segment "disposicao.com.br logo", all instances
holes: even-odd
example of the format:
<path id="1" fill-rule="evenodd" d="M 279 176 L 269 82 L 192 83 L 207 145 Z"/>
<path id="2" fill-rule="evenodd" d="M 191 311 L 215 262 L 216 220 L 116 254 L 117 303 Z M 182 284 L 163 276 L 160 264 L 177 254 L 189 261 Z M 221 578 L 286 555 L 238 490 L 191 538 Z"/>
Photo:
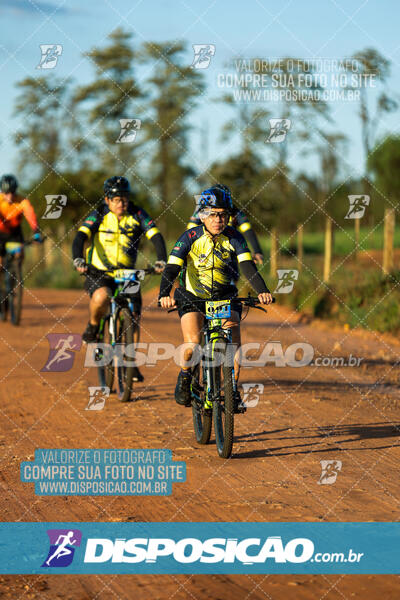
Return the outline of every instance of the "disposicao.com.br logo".
<path id="1" fill-rule="evenodd" d="M 41 567 L 68 567 L 72 562 L 74 557 L 75 547 L 79 547 L 81 543 L 82 535 L 81 531 L 76 529 L 51 529 L 47 531 L 50 543 L 50 546 L 47 557 Z"/>
<path id="2" fill-rule="evenodd" d="M 199 562 L 204 563 L 233 563 L 237 561 L 247 565 L 258 563 L 263 563 L 269 558 L 278 563 L 301 563 L 310 560 L 314 553 L 314 543 L 308 538 L 296 538 L 289 541 L 284 545 L 280 536 L 270 536 L 264 541 L 260 538 L 247 538 L 240 540 L 236 538 L 210 538 L 203 541 L 197 538 L 183 538 L 176 541 L 169 538 L 145 538 L 119 539 L 91 538 L 87 540 L 84 563 L 104 563 L 110 561 L 114 563 L 155 563 L 160 559 L 170 556 L 176 563 L 186 564 Z"/>

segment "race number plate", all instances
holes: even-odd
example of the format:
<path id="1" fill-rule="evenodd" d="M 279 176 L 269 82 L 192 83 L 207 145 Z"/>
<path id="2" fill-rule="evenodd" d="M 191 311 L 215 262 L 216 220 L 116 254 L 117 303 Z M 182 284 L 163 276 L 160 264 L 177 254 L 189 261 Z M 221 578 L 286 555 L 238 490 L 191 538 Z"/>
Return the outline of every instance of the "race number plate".
<path id="1" fill-rule="evenodd" d="M 209 319 L 216 319 L 216 318 L 220 319 L 229 318 L 231 315 L 231 305 L 229 300 L 221 300 L 219 301 L 206 301 L 206 318 Z"/>
<path id="2" fill-rule="evenodd" d="M 114 270 L 112 274 L 115 280 L 120 282 L 124 281 L 128 281 L 143 280 L 145 273 L 143 270 L 129 269 L 118 269 Z"/>

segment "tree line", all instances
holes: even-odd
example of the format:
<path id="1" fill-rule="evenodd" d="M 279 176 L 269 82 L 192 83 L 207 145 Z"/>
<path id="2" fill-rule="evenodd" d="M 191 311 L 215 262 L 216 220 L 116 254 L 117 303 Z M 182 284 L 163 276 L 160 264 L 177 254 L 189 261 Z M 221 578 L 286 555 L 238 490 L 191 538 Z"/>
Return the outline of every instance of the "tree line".
<path id="1" fill-rule="evenodd" d="M 362 178 L 346 173 L 346 149 L 351 141 L 335 122 L 329 102 L 303 100 L 264 104 L 235 102 L 231 96 L 223 95 L 208 102 L 210 112 L 218 104 L 228 116 L 220 133 L 227 149 L 226 156 L 201 169 L 190 148 L 193 113 L 202 103 L 207 87 L 202 70 L 192 68 L 187 59 L 187 44 L 183 42 L 147 42 L 137 45 L 133 32 L 118 28 L 110 34 L 104 46 L 93 48 L 85 54 L 93 68 L 93 80 L 81 85 L 71 78 L 62 80 L 51 71 L 44 76 L 28 77 L 18 82 L 15 111 L 22 123 L 15 136 L 18 153 L 17 173 L 25 191 L 29 182 L 29 196 L 39 211 L 45 207 L 45 194 L 66 194 L 69 200 L 63 220 L 67 227 L 77 222 L 97 204 L 101 195 L 103 181 L 112 174 L 123 174 L 133 182 L 137 202 L 156 216 L 161 216 L 160 225 L 169 236 L 179 234 L 194 208 L 193 195 L 206 185 L 221 181 L 231 188 L 236 204 L 248 212 L 256 230 L 262 233 L 278 225 L 282 231 L 294 231 L 299 223 L 306 223 L 311 230 L 321 229 L 327 215 L 341 222 L 348 207 L 347 195 L 365 193 L 373 198 L 365 220 L 371 225 L 382 219 L 384 207 L 397 206 L 400 190 L 400 141 L 395 133 L 377 140 L 378 127 L 385 115 L 398 109 L 397 97 L 388 91 L 391 63 L 376 50 L 370 48 L 353 54 L 361 73 L 374 73 L 379 88 L 374 95 L 365 87 L 361 88 L 357 108 L 363 147 L 365 169 Z M 270 117 L 289 119 L 296 125 L 281 144 L 264 144 Z M 295 171 L 289 163 L 289 147 L 309 155 L 316 166 L 316 174 Z M 140 119 L 134 143 L 118 143 L 119 121 L 128 117 Z M 299 91 L 304 85 L 301 75 L 309 68 L 296 58 L 297 66 L 294 84 Z M 281 61 L 283 73 L 295 58 L 289 57 Z M 235 136 L 241 139 L 234 154 L 230 150 Z M 207 134 L 200 150 L 207 156 Z M 262 72 L 270 74 L 271 65 L 266 64 Z M 138 75 L 138 70 L 145 73 L 144 81 Z M 47 227 L 56 226 L 47 220 Z"/>

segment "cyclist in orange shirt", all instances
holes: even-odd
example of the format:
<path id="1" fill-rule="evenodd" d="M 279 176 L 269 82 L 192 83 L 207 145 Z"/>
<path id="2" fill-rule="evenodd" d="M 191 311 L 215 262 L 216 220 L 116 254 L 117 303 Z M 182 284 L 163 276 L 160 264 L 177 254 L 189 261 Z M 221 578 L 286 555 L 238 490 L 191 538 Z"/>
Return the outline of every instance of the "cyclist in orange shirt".
<path id="1" fill-rule="evenodd" d="M 6 242 L 24 242 L 21 225 L 22 218 L 25 217 L 34 233 L 33 239 L 39 242 L 44 241 L 39 231 L 36 215 L 32 205 L 28 199 L 16 193 L 18 186 L 17 179 L 12 175 L 3 175 L 0 181 L 0 266 L 2 266 L 4 257 L 6 253 Z M 21 260 L 24 252 L 21 249 Z"/>

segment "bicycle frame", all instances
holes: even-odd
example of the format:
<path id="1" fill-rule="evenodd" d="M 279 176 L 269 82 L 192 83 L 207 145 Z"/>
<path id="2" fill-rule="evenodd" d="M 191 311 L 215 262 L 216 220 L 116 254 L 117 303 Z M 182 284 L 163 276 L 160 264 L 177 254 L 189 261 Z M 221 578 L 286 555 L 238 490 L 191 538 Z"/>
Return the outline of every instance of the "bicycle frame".
<path id="1" fill-rule="evenodd" d="M 232 344 L 232 332 L 231 328 L 225 328 L 222 326 L 223 318 L 216 318 L 214 319 L 206 320 L 203 330 L 205 343 L 205 348 L 211 348 L 211 361 L 213 362 L 215 358 L 215 349 L 217 342 L 221 340 L 221 336 L 228 344 Z M 203 380 L 207 382 L 207 390 L 204 408 L 213 408 L 208 404 L 218 400 L 216 394 L 216 390 L 212 390 L 211 385 L 211 374 L 210 367 L 203 363 L 203 368 L 205 376 Z M 234 375 L 234 365 L 232 365 L 232 380 L 235 392 L 237 387 Z"/>

